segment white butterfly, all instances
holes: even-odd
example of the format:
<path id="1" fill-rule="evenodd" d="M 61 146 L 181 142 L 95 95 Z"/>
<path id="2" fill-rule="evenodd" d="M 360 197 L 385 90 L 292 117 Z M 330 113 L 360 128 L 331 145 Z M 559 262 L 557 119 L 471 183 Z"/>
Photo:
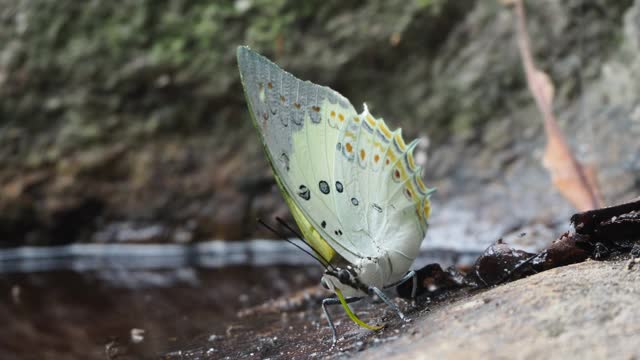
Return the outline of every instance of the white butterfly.
<path id="1" fill-rule="evenodd" d="M 342 303 L 350 318 L 363 327 L 375 330 L 382 328 L 367 325 L 353 314 L 347 304 L 366 295 L 377 295 L 405 319 L 396 305 L 387 298 L 381 290 L 413 278 L 413 295 L 415 295 L 416 279 L 414 271 L 408 271 L 418 253 L 426 232 L 430 208 L 429 195 L 434 190 L 426 188 L 421 179 L 421 168 L 416 166 L 412 153 L 417 140 L 406 146 L 399 129 L 392 133 L 383 120 L 374 118 L 365 105 L 362 113 L 358 114 L 348 100 L 332 89 L 297 79 L 264 57 L 246 47 L 238 47 L 237 54 L 241 78 L 254 124 L 259 133 L 278 185 L 307 243 L 326 268 L 321 284 L 336 293 L 337 297 L 323 300 L 323 309 L 331 327 L 334 345 L 336 341 L 336 332 L 325 305 Z"/>

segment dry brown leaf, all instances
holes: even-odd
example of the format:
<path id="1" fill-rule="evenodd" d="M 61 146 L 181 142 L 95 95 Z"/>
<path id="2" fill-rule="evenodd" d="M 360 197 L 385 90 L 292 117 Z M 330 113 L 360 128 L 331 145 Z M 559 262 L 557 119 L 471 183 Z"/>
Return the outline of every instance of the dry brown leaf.
<path id="1" fill-rule="evenodd" d="M 571 151 L 557 123 L 553 110 L 554 86 L 548 75 L 544 72 L 536 68 L 531 53 L 528 34 L 526 30 L 524 7 L 521 0 L 512 0 L 509 4 L 514 4 L 517 18 L 517 38 L 528 86 L 543 117 L 547 141 L 547 145 L 543 159 L 543 164 L 550 173 L 554 187 L 579 211 L 584 211 L 602 207 L 601 193 L 597 184 L 596 168 L 583 166 L 575 157 Z"/>

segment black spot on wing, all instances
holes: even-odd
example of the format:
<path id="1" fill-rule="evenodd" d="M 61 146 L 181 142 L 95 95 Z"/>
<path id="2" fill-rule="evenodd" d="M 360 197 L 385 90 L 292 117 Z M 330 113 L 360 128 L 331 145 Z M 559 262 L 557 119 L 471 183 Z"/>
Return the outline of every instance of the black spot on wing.
<path id="1" fill-rule="evenodd" d="M 310 190 L 304 185 L 300 185 L 298 193 L 297 193 L 301 198 L 305 200 L 309 200 L 310 198 Z"/>
<path id="2" fill-rule="evenodd" d="M 281 154 L 279 159 L 281 163 L 283 168 L 287 171 L 291 170 L 290 169 L 289 164 L 289 158 L 287 154 L 283 152 Z"/>
<path id="3" fill-rule="evenodd" d="M 330 192 L 330 188 L 327 182 L 323 180 L 319 182 L 319 187 L 320 191 L 324 194 L 329 194 Z"/>
<path id="4" fill-rule="evenodd" d="M 336 181 L 336 190 L 340 193 L 344 192 L 342 191 L 344 190 L 343 185 L 340 181 Z"/>

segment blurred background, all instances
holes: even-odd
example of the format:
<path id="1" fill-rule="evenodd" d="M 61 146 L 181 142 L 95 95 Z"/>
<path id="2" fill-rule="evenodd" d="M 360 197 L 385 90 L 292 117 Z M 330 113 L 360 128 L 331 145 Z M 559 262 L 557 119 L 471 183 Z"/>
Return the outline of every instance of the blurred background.
<path id="1" fill-rule="evenodd" d="M 421 138 L 416 157 L 424 167 L 425 184 L 435 188 L 431 226 L 415 268 L 430 262 L 464 266 L 499 237 L 526 250 L 538 250 L 568 228 L 568 218 L 576 209 L 556 190 L 542 161 L 546 138 L 542 118 L 527 85 L 516 40 L 516 19 L 512 8 L 499 1 L 412 0 L 408 1 L 311 1 L 277 0 L 177 1 L 128 0 L 124 1 L 23 0 L 0 2 L 0 317 L 0 358 L 101 359 L 119 343 L 138 355 L 168 354 L 197 338 L 225 334 L 238 311 L 318 282 L 320 271 L 304 255 L 282 241 L 261 241 L 272 237 L 255 219 L 273 221 L 274 215 L 292 219 L 275 185 L 246 106 L 234 57 L 237 45 L 248 45 L 300 78 L 331 87 L 350 99 L 359 112 L 365 100 L 371 112 L 394 127 L 402 127 L 405 139 Z M 536 65 L 549 76 L 555 87 L 553 110 L 575 158 L 595 169 L 604 204 L 611 205 L 638 196 L 640 180 L 640 0 L 539 0 L 526 2 L 528 32 Z M 146 334 L 144 350 L 136 350 L 131 334 L 137 328 Z"/>

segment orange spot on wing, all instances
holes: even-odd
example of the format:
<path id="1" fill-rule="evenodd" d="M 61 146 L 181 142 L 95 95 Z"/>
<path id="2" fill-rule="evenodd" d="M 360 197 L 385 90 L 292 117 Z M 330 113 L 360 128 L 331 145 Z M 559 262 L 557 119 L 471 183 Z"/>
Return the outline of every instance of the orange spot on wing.
<path id="1" fill-rule="evenodd" d="M 386 163 L 389 164 L 389 162 L 394 162 L 396 161 L 396 157 L 391 148 L 387 151 L 387 160 L 389 160 L 390 161 Z"/>
<path id="2" fill-rule="evenodd" d="M 335 117 L 336 115 L 335 111 L 331 111 L 330 115 L 331 117 Z"/>
<path id="3" fill-rule="evenodd" d="M 281 95 L 280 98 L 281 102 L 284 103 L 285 101 L 285 97 Z"/>
<path id="4" fill-rule="evenodd" d="M 320 107 L 316 106 L 312 106 L 312 110 L 316 112 L 320 112 Z"/>
<path id="5" fill-rule="evenodd" d="M 366 155 L 366 153 L 364 149 L 361 149 L 360 152 L 360 156 L 362 160 L 364 160 Z"/>
<path id="6" fill-rule="evenodd" d="M 347 143 L 345 147 L 348 153 L 351 153 L 353 149 L 352 145 L 350 144 L 352 143 Z"/>
<path id="7" fill-rule="evenodd" d="M 410 189 L 407 188 L 406 191 L 407 196 L 410 198 L 412 197 L 412 193 Z"/>
<path id="8" fill-rule="evenodd" d="M 300 107 L 302 106 L 298 103 L 294 103 L 294 106 L 298 109 L 302 108 Z"/>
<path id="9" fill-rule="evenodd" d="M 273 85 L 270 81 L 267 85 L 269 89 L 272 89 L 273 87 Z"/>
<path id="10" fill-rule="evenodd" d="M 367 118 L 368 123 L 372 126 L 370 127 L 374 127 L 376 126 L 376 122 L 375 120 L 371 115 L 367 115 L 366 120 Z"/>
<path id="11" fill-rule="evenodd" d="M 344 118 L 343 114 L 339 114 L 338 117 L 341 122 L 345 121 L 344 120 Z"/>
<path id="12" fill-rule="evenodd" d="M 376 163 L 380 160 L 380 156 L 377 154 L 375 154 L 374 158 L 374 162 L 376 162 Z"/>
<path id="13" fill-rule="evenodd" d="M 357 123 L 359 123 L 360 119 L 358 116 L 354 116 L 354 121 Z"/>

